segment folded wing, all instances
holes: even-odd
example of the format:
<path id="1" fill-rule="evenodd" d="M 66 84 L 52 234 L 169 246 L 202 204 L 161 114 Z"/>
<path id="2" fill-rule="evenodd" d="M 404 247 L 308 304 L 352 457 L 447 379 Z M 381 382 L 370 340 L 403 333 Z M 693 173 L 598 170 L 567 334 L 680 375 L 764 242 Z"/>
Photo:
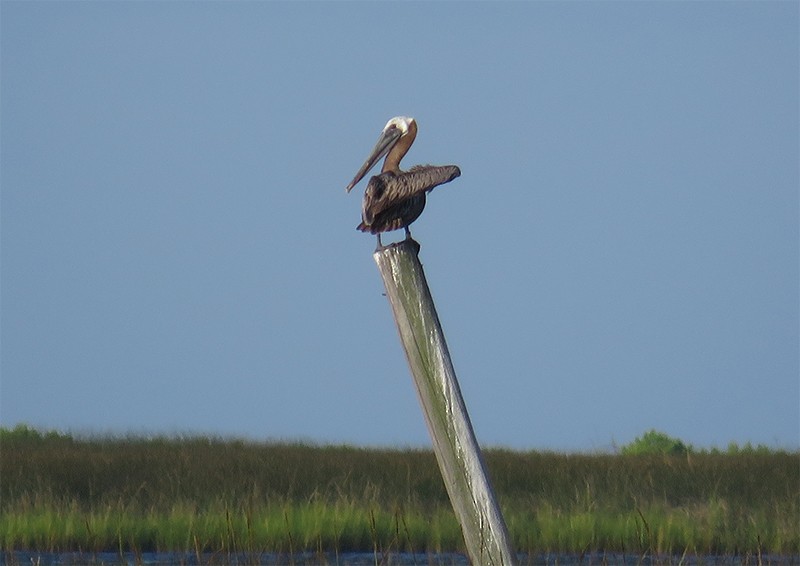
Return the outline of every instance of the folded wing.
<path id="1" fill-rule="evenodd" d="M 367 186 L 362 204 L 362 224 L 359 229 L 372 232 L 393 230 L 408 225 L 418 217 L 425 205 L 425 193 L 440 185 L 451 181 L 461 175 L 460 169 L 455 165 L 441 166 L 419 165 L 399 174 L 389 171 L 372 177 Z M 380 224 L 375 220 L 380 219 Z"/>

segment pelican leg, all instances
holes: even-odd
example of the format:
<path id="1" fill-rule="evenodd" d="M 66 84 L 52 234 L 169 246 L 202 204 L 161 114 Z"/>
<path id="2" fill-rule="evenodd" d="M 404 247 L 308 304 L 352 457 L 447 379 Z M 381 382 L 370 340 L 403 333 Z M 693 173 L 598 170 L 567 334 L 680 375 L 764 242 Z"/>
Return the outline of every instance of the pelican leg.
<path id="1" fill-rule="evenodd" d="M 377 241 L 378 243 L 377 248 L 382 250 L 383 246 L 381 239 L 381 236 L 379 232 L 377 235 Z"/>
<path id="2" fill-rule="evenodd" d="M 405 237 L 406 240 L 412 239 L 409 227 L 407 226 L 404 227 L 404 228 L 406 236 Z"/>

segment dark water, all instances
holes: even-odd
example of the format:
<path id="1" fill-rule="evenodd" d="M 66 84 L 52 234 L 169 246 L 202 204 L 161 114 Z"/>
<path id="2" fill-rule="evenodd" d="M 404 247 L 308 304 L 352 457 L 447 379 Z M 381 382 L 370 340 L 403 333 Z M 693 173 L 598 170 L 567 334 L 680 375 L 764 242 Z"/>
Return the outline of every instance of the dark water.
<path id="1" fill-rule="evenodd" d="M 175 566 L 388 566 L 469 566 L 467 556 L 456 553 L 426 554 L 396 553 L 387 554 L 363 553 L 310 553 L 290 555 L 282 554 L 243 554 L 211 553 L 198 555 L 189 553 L 52 553 L 30 552 L 1 552 L 0 557 L 0 566 Z M 767 566 L 800 566 L 800 556 L 756 555 L 740 556 L 644 556 L 616 553 L 566 554 L 543 554 L 518 554 L 519 566 L 640 566 Z"/>

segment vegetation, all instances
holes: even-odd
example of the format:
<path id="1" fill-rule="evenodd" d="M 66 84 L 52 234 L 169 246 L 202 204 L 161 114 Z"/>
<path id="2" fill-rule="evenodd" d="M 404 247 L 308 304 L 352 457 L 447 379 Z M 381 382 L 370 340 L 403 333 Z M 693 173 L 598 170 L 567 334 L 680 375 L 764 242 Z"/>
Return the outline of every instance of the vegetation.
<path id="1" fill-rule="evenodd" d="M 709 450 L 697 450 L 693 446 L 659 431 L 652 429 L 628 444 L 621 447 L 620 452 L 624 455 L 675 455 L 698 454 L 720 454 L 724 453 L 729 455 L 756 454 L 768 455 L 772 453 L 786 451 L 775 450 L 763 445 L 754 446 L 749 442 L 741 446 L 734 442 L 729 443 L 724 452 L 717 448 Z"/>
<path id="2" fill-rule="evenodd" d="M 80 438 L 21 427 L 0 431 L 0 548 L 59 552 L 75 550 L 89 551 L 278 552 L 412 551 L 416 553 L 463 550 L 460 529 L 453 514 L 433 454 L 426 450 L 395 450 L 279 443 L 264 444 L 209 438 Z M 622 449 L 623 455 L 592 455 L 486 450 L 486 461 L 517 550 L 531 553 L 603 551 L 670 554 L 800 555 L 800 453 L 737 449 L 734 453 L 698 452 L 687 446 L 684 451 Z M 630 445 L 664 444 L 648 433 Z"/>
<path id="3" fill-rule="evenodd" d="M 621 452 L 624 455 L 683 455 L 692 450 L 691 446 L 685 445 L 682 441 L 655 430 L 650 430 L 627 445 L 622 447 Z"/>

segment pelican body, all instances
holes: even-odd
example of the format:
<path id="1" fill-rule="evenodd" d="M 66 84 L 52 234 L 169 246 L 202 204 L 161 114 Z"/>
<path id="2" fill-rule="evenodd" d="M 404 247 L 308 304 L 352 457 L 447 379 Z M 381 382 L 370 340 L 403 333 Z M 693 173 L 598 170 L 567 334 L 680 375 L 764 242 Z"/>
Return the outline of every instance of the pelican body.
<path id="1" fill-rule="evenodd" d="M 403 228 L 406 233 L 406 238 L 410 238 L 409 225 L 419 217 L 425 206 L 427 193 L 437 186 L 451 181 L 462 174 L 456 165 L 441 166 L 425 165 L 417 165 L 406 171 L 400 170 L 399 164 L 411 146 L 418 132 L 416 122 L 412 117 L 399 116 L 389 120 L 383 130 L 373 150 L 361 168 L 346 188 L 347 193 L 369 172 L 382 157 L 386 156 L 381 173 L 370 178 L 366 188 L 362 204 L 362 221 L 356 229 L 378 235 L 378 247 L 382 246 L 380 233 Z"/>

